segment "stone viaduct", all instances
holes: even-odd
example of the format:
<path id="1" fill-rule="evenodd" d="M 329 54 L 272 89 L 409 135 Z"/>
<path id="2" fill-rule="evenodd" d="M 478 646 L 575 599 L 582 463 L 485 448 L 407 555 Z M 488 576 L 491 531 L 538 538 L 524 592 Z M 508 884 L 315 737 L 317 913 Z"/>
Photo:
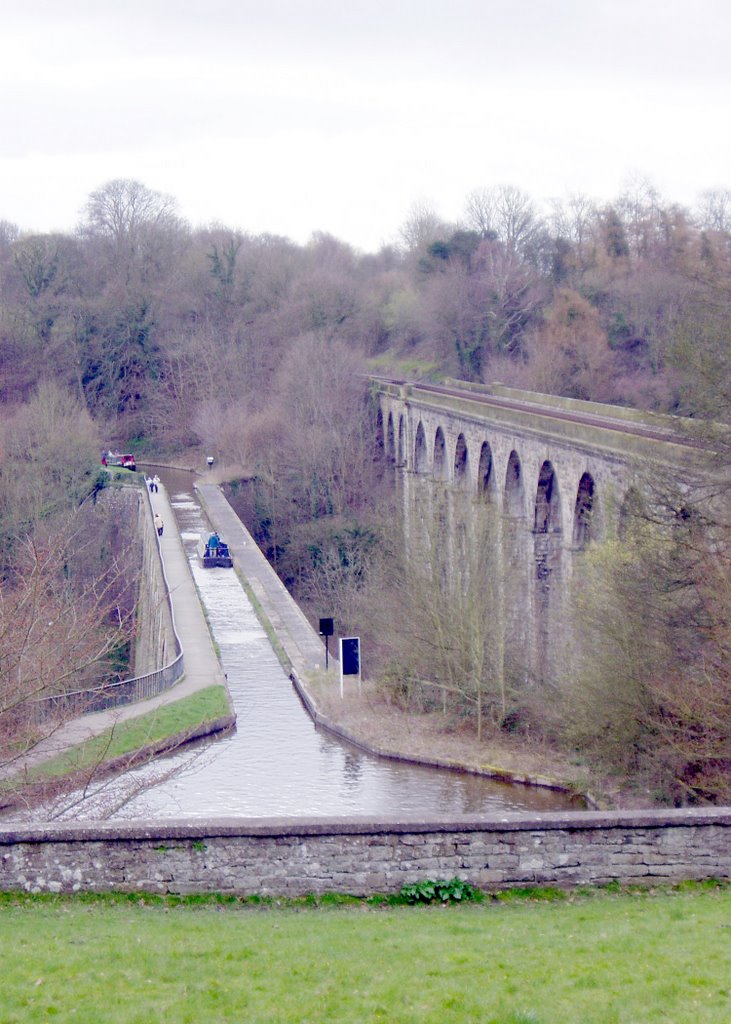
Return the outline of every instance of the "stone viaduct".
<path id="1" fill-rule="evenodd" d="M 581 564 L 582 554 L 591 541 L 621 535 L 626 515 L 643 496 L 649 466 L 653 475 L 668 474 L 677 481 L 687 480 L 698 460 L 699 448 L 691 433 L 692 424 L 673 417 L 511 389 L 498 384 L 480 385 L 450 380 L 440 387 L 377 379 L 374 383 L 378 400 L 378 433 L 386 462 L 394 468 L 397 486 L 401 488 L 407 537 L 420 527 L 424 518 L 415 512 L 420 496 L 441 494 L 451 501 L 459 493 L 495 509 L 499 538 L 496 542 L 502 586 L 501 616 L 506 662 L 512 662 L 511 673 L 526 682 L 555 672 L 557 646 L 568 641 L 571 629 L 566 606 L 567 585 Z"/>

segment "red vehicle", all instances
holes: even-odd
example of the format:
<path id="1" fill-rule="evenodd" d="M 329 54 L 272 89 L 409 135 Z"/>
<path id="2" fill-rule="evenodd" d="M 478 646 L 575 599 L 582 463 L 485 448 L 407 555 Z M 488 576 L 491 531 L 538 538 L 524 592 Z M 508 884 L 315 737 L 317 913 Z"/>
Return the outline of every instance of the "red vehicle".
<path id="1" fill-rule="evenodd" d="M 136 462 L 133 454 L 124 454 L 110 451 L 102 454 L 102 465 L 107 466 L 126 468 L 132 471 L 136 471 Z"/>

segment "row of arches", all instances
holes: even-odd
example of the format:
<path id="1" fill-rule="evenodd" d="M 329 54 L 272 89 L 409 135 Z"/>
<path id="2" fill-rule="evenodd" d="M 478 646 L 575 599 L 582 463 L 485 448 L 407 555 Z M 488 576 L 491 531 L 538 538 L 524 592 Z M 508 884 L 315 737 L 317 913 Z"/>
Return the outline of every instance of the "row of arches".
<path id="1" fill-rule="evenodd" d="M 526 509 L 526 497 L 523 465 L 517 450 L 510 451 L 503 481 L 497 479 L 496 463 L 490 443 L 486 439 L 481 444 L 476 475 L 472 472 L 469 447 L 464 432 L 458 435 L 452 456 L 448 449 L 444 430 L 439 425 L 435 432 L 433 445 L 429 451 L 424 423 L 420 420 L 415 433 L 412 468 L 417 475 L 430 475 L 432 479 L 449 482 L 459 490 L 468 490 L 476 486 L 477 495 L 488 501 L 500 502 L 503 514 L 510 518 L 524 517 Z M 545 460 L 540 467 L 530 510 L 533 533 L 538 534 L 562 534 L 564 530 L 561 498 L 557 473 L 550 460 Z M 573 521 L 571 525 L 571 543 L 574 548 L 582 549 L 599 536 L 600 523 L 597 484 L 591 473 L 586 470 L 580 478 L 573 504 Z M 408 465 L 406 442 L 406 416 L 400 414 L 396 433 L 393 415 L 389 411 L 385 441 L 385 454 L 389 462 L 401 467 Z M 378 426 L 383 431 L 382 418 Z"/>
<path id="2" fill-rule="evenodd" d="M 622 538 L 643 515 L 645 501 L 636 488 L 639 480 L 630 460 L 557 437 L 552 448 L 546 439 L 496 423 L 467 418 L 436 407 L 422 406 L 383 396 L 377 429 L 379 446 L 387 464 L 394 467 L 395 483 L 403 502 L 407 544 L 413 541 L 419 558 L 418 540 L 427 529 L 437 530 L 446 560 L 446 572 L 460 572 L 481 544 L 490 554 L 484 587 L 491 587 L 491 617 L 502 680 L 509 686 L 531 686 L 536 680 L 560 678 L 574 625 L 571 596 L 573 583 L 582 580 L 588 561 L 580 552 L 605 533 Z"/>

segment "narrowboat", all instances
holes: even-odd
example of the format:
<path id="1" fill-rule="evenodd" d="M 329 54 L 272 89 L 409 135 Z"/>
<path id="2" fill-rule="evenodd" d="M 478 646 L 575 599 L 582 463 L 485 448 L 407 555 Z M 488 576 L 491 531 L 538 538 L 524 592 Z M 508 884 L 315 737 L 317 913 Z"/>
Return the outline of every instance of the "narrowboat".
<path id="1" fill-rule="evenodd" d="M 228 545 L 219 537 L 217 533 L 211 533 L 206 540 L 201 537 L 198 548 L 198 552 L 201 563 L 204 568 L 212 568 L 216 567 L 229 568 L 233 567 L 233 560 Z"/>
<path id="2" fill-rule="evenodd" d="M 136 461 L 134 455 L 130 453 L 119 453 L 110 450 L 102 454 L 101 459 L 102 465 L 106 467 L 118 467 L 136 471 Z"/>

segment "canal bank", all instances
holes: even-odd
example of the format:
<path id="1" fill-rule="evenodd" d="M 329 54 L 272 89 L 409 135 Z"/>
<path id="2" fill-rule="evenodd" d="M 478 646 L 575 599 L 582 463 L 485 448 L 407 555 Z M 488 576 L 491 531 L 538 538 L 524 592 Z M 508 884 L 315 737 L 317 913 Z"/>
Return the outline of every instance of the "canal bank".
<path id="1" fill-rule="evenodd" d="M 459 758 L 440 748 L 438 733 L 432 732 L 428 738 L 429 751 L 418 750 L 419 740 L 405 725 L 403 715 L 380 708 L 379 716 L 352 692 L 340 697 L 337 662 L 325 673 L 325 650 L 323 642 L 272 568 L 217 484 L 206 482 L 198 478 L 193 487 L 211 523 L 226 539 L 235 557 L 235 565 L 255 602 L 260 618 L 281 647 L 281 659 L 300 698 L 318 727 L 373 755 L 407 764 L 414 764 L 455 772 L 462 772 L 497 780 L 502 783 L 537 787 L 576 797 L 577 807 L 592 803 L 571 780 L 558 779 L 535 767 L 531 770 L 485 762 L 484 746 L 469 744 L 469 756 Z"/>
<path id="2" fill-rule="evenodd" d="M 237 716 L 237 729 L 217 738 L 183 746 L 170 755 L 124 772 L 122 777 L 84 785 L 84 792 L 29 813 L 26 818 L 134 820 L 147 819 L 203 820 L 222 814 L 245 818 L 336 816 L 375 819 L 384 814 L 403 814 L 427 820 L 454 815 L 569 810 L 575 805 L 569 796 L 537 786 L 515 786 L 488 776 L 492 773 L 459 770 L 443 771 L 419 758 L 374 756 L 353 731 L 353 743 L 334 719 L 317 727 L 278 659 L 236 573 L 229 569 L 204 569 L 197 555 L 200 537 L 210 531 L 212 522 L 204 513 L 190 473 L 163 470 L 159 493 L 167 503 L 154 506 L 164 517 L 163 540 L 183 551 L 196 600 L 202 603 Z M 251 576 L 246 588 L 259 606 L 272 589 L 281 598 L 276 623 L 283 636 L 303 627 L 297 647 L 288 646 L 301 669 L 308 650 L 321 658 L 323 647 L 221 495 L 230 516 L 225 530 L 216 522 L 224 540 L 235 540 L 240 529 L 241 553 Z M 190 642 L 190 632 L 181 630 L 183 646 Z M 139 705 L 124 712 L 131 716 L 141 710 Z M 165 713 L 186 701 L 160 709 Z"/>
<path id="3" fill-rule="evenodd" d="M 237 575 L 231 568 L 204 568 L 198 556 L 199 542 L 215 525 L 224 541 L 236 544 L 236 517 L 225 526 L 205 515 L 190 473 L 160 470 L 190 567 L 226 676 L 238 721 L 235 733 L 182 750 L 121 779 L 121 800 L 107 788 L 100 806 L 91 793 L 73 816 L 89 819 L 101 816 L 115 820 L 200 820 L 223 814 L 238 818 L 296 818 L 331 815 L 358 818 L 397 813 L 420 816 L 425 820 L 445 815 L 515 811 L 541 812 L 571 807 L 570 798 L 546 789 L 508 785 L 482 776 L 377 757 L 314 724 L 276 655 Z M 248 592 L 263 595 L 270 568 L 253 545 L 250 551 Z M 283 608 L 278 628 L 286 621 L 304 621 L 298 608 Z M 140 794 L 128 801 L 125 790 L 129 786 Z M 241 541 L 248 547 L 247 535 L 242 531 Z M 269 584 L 282 586 L 272 575 Z M 108 813 L 112 794 L 115 810 Z M 318 637 L 313 646 L 322 651 Z"/>

